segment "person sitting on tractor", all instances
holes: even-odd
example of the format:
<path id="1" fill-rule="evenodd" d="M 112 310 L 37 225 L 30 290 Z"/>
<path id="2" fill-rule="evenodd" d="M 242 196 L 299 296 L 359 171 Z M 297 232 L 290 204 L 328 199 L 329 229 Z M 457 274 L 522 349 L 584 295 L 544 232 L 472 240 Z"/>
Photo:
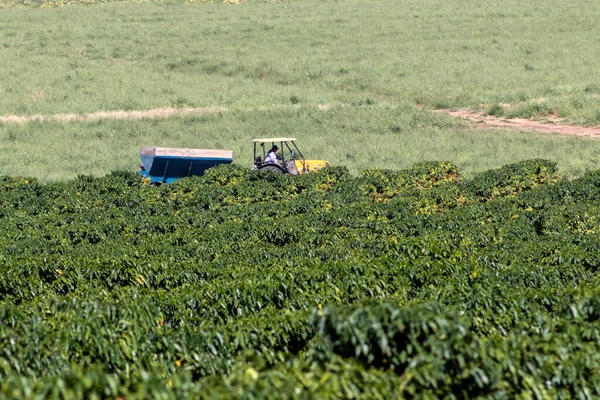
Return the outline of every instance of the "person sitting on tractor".
<path id="1" fill-rule="evenodd" d="M 278 163 L 278 160 L 284 160 L 281 156 L 277 154 L 278 149 L 279 149 L 277 145 L 273 145 L 273 147 L 269 151 L 266 156 L 264 160 L 264 163 Z"/>

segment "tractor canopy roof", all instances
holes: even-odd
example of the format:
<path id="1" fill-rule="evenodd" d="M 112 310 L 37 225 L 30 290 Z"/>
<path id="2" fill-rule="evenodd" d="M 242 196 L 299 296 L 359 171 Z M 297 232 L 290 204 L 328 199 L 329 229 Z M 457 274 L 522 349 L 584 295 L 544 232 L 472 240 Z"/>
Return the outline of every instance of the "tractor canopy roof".
<path id="1" fill-rule="evenodd" d="M 294 138 L 259 138 L 257 139 L 253 139 L 252 141 L 253 143 L 282 142 L 289 142 L 297 140 Z"/>

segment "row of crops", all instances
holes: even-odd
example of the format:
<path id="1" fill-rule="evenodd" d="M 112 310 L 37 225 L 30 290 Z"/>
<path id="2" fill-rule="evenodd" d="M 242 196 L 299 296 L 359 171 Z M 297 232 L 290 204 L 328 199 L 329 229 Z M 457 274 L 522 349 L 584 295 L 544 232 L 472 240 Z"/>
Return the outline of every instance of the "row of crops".
<path id="1" fill-rule="evenodd" d="M 69 182 L 42 184 L 33 179 L 0 177 L 0 397 L 9 398 L 393 398 L 591 398 L 600 396 L 600 291 L 598 287 L 600 260 L 600 170 L 570 181 L 560 178 L 552 161 L 528 160 L 463 180 L 457 166 L 441 162 L 422 163 L 404 171 L 371 170 L 354 177 L 342 166 L 300 177 L 254 172 L 233 165 L 210 169 L 206 175 L 159 187 L 149 187 L 134 173 L 118 172 L 102 178 L 83 176 Z"/>

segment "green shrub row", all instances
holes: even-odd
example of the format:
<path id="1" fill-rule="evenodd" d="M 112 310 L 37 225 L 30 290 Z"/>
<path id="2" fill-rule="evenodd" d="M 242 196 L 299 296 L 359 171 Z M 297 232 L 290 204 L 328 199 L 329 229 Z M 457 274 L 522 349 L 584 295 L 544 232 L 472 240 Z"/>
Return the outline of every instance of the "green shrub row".
<path id="1" fill-rule="evenodd" d="M 404 171 L 372 170 L 352 177 L 345 168 L 331 168 L 316 174 L 295 177 L 253 172 L 231 165 L 209 170 L 207 174 L 158 187 L 147 187 L 137 175 L 121 171 L 102 178 L 83 176 L 70 182 L 42 184 L 31 178 L 0 178 L 0 344 L 0 390 L 4 397 L 161 397 L 166 398 L 226 396 L 247 397 L 328 398 L 473 398 L 567 398 L 597 395 L 598 297 L 600 173 L 594 172 L 572 181 L 561 180 L 552 161 L 530 160 L 487 172 L 465 181 L 452 163 L 423 163 Z"/>

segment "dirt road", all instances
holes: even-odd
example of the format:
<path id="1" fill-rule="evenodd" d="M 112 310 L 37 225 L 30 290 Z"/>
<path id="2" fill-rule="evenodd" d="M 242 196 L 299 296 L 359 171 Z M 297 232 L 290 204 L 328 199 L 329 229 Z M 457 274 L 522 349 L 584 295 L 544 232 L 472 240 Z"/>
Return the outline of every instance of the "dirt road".
<path id="1" fill-rule="evenodd" d="M 105 111 L 83 114 L 32 115 L 26 116 L 10 115 L 0 116 L 0 123 L 25 123 L 33 121 L 49 121 L 53 120 L 64 121 L 91 121 L 105 119 L 139 119 L 166 118 L 178 115 L 212 113 L 228 111 L 228 108 L 222 107 L 181 108 L 166 107 L 140 111 Z"/>
<path id="2" fill-rule="evenodd" d="M 536 121 L 516 118 L 510 119 L 492 116 L 487 116 L 468 110 L 436 110 L 436 112 L 448 114 L 453 117 L 465 119 L 471 122 L 477 127 L 486 128 L 486 127 L 511 129 L 525 131 L 531 131 L 551 133 L 574 136 L 582 136 L 600 138 L 600 125 L 588 127 L 563 124 L 561 119 L 548 119 L 544 121 Z"/>
<path id="3" fill-rule="evenodd" d="M 452 117 L 465 119 L 471 122 L 475 127 L 486 128 L 499 128 L 552 133 L 574 136 L 580 136 L 600 138 L 600 125 L 588 127 L 568 125 L 557 119 L 548 119 L 544 121 L 535 121 L 524 119 L 509 119 L 492 116 L 486 116 L 480 113 L 467 110 L 436 110 L 437 113 L 444 113 Z M 25 123 L 33 121 L 89 121 L 105 119 L 138 119 L 167 118 L 179 115 L 212 113 L 229 111 L 228 107 L 173 108 L 169 107 L 139 111 L 105 111 L 83 114 L 30 115 L 26 116 L 10 115 L 0 116 L 0 123 Z M 331 105 L 317 105 L 318 110 L 325 110 L 331 108 Z M 269 107 L 258 107 L 257 109 L 263 110 Z M 271 108 L 278 108 L 276 105 Z"/>

